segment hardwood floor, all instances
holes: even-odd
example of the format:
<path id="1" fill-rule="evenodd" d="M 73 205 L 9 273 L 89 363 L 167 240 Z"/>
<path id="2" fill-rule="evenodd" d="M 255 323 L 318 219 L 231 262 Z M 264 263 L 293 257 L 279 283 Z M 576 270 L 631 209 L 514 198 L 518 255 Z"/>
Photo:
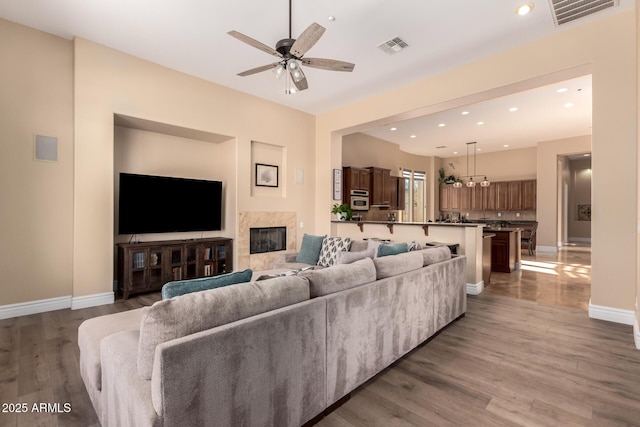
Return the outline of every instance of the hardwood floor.
<path id="1" fill-rule="evenodd" d="M 497 295 L 484 294 L 469 297 L 467 315 L 451 325 L 424 346 L 419 348 L 352 394 L 352 398 L 319 422 L 321 427 L 382 426 L 490 426 L 503 425 L 526 426 L 619 426 L 640 425 L 640 353 L 634 346 L 631 327 L 587 318 L 583 310 L 553 306 Z"/>
<path id="2" fill-rule="evenodd" d="M 581 296 L 588 269 L 579 262 L 590 254 L 560 254 L 560 259 L 569 262 L 565 267 L 555 263 L 558 259 L 530 257 L 530 261 L 544 263 L 531 265 L 544 271 L 526 270 L 514 274 L 513 283 L 497 276 L 484 294 L 469 297 L 467 315 L 451 325 L 425 345 L 417 349 L 352 394 L 352 398 L 319 422 L 317 426 L 330 427 L 376 426 L 517 425 L 521 426 L 558 425 L 614 426 L 640 425 L 640 352 L 634 348 L 632 327 L 589 319 L 581 301 L 574 309 L 566 296 L 577 289 Z M 79 374 L 77 338 L 77 327 L 84 319 L 152 304 L 161 297 L 158 293 L 138 296 L 110 305 L 74 311 L 62 310 L 0 321 L 0 404 L 26 403 L 30 411 L 21 414 L 0 412 L 0 426 L 95 426 L 98 422 Z M 33 403 L 41 402 L 71 405 L 69 413 L 31 413 Z M 533 279 L 535 290 L 527 289 Z M 547 277 L 539 282 L 532 277 Z M 556 273 L 544 272 L 548 268 Z"/>
<path id="3" fill-rule="evenodd" d="M 126 301 L 120 300 L 113 304 L 78 310 L 61 310 L 10 319 L 0 320 L 0 406 L 0 426 L 98 426 L 98 419 L 94 411 L 79 373 L 77 335 L 78 326 L 86 319 L 106 314 L 128 310 L 151 304 L 160 299 L 160 293 L 153 293 L 132 298 Z M 48 408 L 43 412 L 33 412 L 33 405 L 41 403 L 59 405 Z M 26 404 L 27 413 L 16 413 L 14 404 Z M 70 404 L 70 411 L 65 412 L 64 403 Z"/>
<path id="4" fill-rule="evenodd" d="M 590 297 L 591 267 L 591 255 L 590 246 L 564 246 L 557 254 L 536 253 L 532 256 L 528 255 L 527 251 L 523 250 L 521 270 L 511 273 L 502 273 L 492 272 L 490 284 L 484 289 L 485 294 L 503 295 L 537 302 L 548 305 L 576 308 L 587 311 Z"/>

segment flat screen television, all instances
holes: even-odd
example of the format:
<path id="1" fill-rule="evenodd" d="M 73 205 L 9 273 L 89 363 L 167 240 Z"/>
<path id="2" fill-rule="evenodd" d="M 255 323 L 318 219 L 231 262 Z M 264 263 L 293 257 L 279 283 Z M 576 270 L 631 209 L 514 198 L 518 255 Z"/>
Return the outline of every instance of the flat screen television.
<path id="1" fill-rule="evenodd" d="M 182 178 L 120 173 L 118 228 L 118 234 L 164 233 L 175 232 L 221 230 L 222 204 L 222 182 Z"/>

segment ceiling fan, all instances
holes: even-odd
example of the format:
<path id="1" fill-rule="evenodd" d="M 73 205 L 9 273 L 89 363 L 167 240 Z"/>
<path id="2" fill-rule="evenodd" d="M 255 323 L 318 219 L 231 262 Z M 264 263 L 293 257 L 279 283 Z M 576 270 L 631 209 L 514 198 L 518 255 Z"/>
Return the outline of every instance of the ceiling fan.
<path id="1" fill-rule="evenodd" d="M 229 31 L 228 34 L 247 44 L 279 58 L 278 62 L 250 69 L 236 75 L 244 77 L 272 69 L 278 79 L 288 72 L 287 79 L 291 78 L 296 89 L 287 84 L 285 93 L 293 93 L 307 89 L 308 85 L 306 77 L 300 65 L 326 70 L 349 72 L 353 71 L 355 64 L 337 60 L 321 58 L 303 58 L 307 51 L 312 48 L 325 32 L 325 28 L 315 22 L 305 29 L 297 39 L 292 39 L 291 22 L 291 0 L 289 0 L 289 37 L 278 41 L 274 49 L 254 39 L 236 31 Z"/>

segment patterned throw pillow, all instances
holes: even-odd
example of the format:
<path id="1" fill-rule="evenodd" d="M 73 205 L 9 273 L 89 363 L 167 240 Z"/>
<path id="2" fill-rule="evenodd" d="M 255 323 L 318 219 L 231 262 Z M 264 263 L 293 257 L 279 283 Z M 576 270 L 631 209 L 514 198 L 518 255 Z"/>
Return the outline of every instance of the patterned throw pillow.
<path id="1" fill-rule="evenodd" d="M 414 240 L 409 243 L 408 248 L 409 251 L 421 250 L 422 248 L 421 244 Z"/>
<path id="2" fill-rule="evenodd" d="M 292 276 L 298 275 L 298 274 L 306 271 L 311 270 L 315 267 L 312 266 L 308 266 L 310 267 L 306 267 L 292 270 L 280 273 L 270 274 L 266 274 L 259 276 L 256 280 L 256 281 L 260 281 L 274 278 Z"/>
<path id="3" fill-rule="evenodd" d="M 318 265 L 328 267 L 336 264 L 336 259 L 338 251 L 347 251 L 349 248 L 351 242 L 351 238 L 331 237 L 325 237 L 323 241 L 322 247 L 318 261 Z"/>

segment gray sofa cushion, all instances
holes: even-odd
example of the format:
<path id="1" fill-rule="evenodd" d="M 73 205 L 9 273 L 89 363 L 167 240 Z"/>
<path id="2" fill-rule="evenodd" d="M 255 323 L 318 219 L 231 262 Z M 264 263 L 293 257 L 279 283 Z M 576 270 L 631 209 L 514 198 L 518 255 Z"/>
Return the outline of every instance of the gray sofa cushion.
<path id="1" fill-rule="evenodd" d="M 368 249 L 369 245 L 368 241 L 366 240 L 354 239 L 356 240 L 352 240 L 349 249 L 349 251 L 356 252 L 362 251 Z"/>
<path id="2" fill-rule="evenodd" d="M 369 257 L 350 264 L 336 265 L 326 269 L 309 271 L 299 274 L 309 279 L 309 285 L 311 297 L 316 297 L 363 285 L 372 282 L 376 280 L 376 271 L 373 262 Z"/>
<path id="3" fill-rule="evenodd" d="M 418 251 L 413 251 L 391 256 L 380 257 L 373 260 L 375 266 L 377 279 L 382 279 L 418 269 L 423 267 L 423 255 Z"/>
<path id="4" fill-rule="evenodd" d="M 159 301 L 149 307 L 144 307 L 140 328 L 140 335 L 138 357 L 138 372 L 141 378 L 151 379 L 155 349 L 158 344 L 228 323 L 309 299 L 309 284 L 306 278 L 299 276 L 289 276 L 256 282 L 244 283 L 185 295 L 175 298 Z"/>
<path id="5" fill-rule="evenodd" d="M 376 254 L 372 248 L 371 250 L 364 250 L 352 252 L 353 251 L 341 251 L 337 253 L 336 260 L 336 264 L 349 264 L 362 259 L 369 258 L 374 258 Z"/>
<path id="6" fill-rule="evenodd" d="M 143 313 L 143 308 L 131 310 L 97 317 L 85 321 L 78 327 L 78 344 L 80 351 L 80 366 L 82 378 L 98 391 L 102 389 L 101 379 L 100 341 L 106 337 L 116 333 L 128 330 L 138 330 Z"/>
<path id="7" fill-rule="evenodd" d="M 250 281 L 252 277 L 252 269 L 247 269 L 242 271 L 229 273 L 211 277 L 206 277 L 195 279 L 175 281 L 166 283 L 162 288 L 162 299 L 166 299 L 194 292 L 197 292 Z"/>
<path id="8" fill-rule="evenodd" d="M 441 246 L 423 249 L 415 252 L 422 254 L 423 258 L 423 265 L 426 266 L 439 262 L 451 259 L 451 252 L 448 246 L 444 245 Z"/>

